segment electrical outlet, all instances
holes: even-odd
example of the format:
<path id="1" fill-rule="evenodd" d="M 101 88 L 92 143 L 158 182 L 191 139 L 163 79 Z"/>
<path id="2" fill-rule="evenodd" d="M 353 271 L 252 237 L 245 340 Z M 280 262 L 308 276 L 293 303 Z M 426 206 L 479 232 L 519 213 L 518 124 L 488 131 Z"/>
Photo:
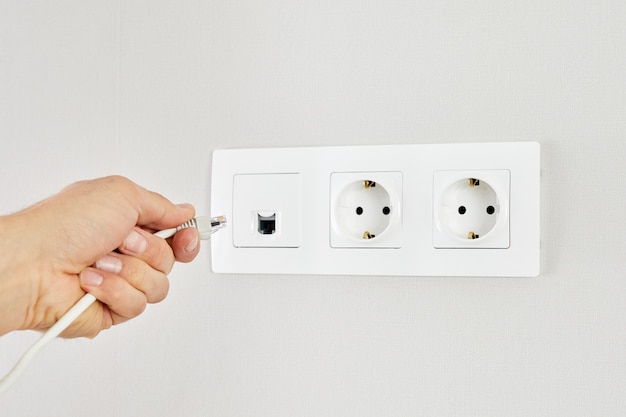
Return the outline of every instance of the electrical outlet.
<path id="1" fill-rule="evenodd" d="M 435 248 L 500 248 L 504 249 L 509 247 L 509 210 L 510 170 L 473 170 L 471 171 L 435 171 L 433 181 L 434 200 L 433 205 L 434 220 L 433 225 L 433 244 Z"/>
<path id="2" fill-rule="evenodd" d="M 539 229 L 540 145 L 535 142 L 504 143 L 288 148 L 274 148 L 216 150 L 213 155 L 211 202 L 211 214 L 227 216 L 229 228 L 213 235 L 211 242 L 213 271 L 221 273 L 446 276 L 507 276 L 530 277 L 539 275 L 540 255 Z"/>
<path id="3" fill-rule="evenodd" d="M 364 172 L 362 173 L 332 173 L 330 177 L 330 206 L 329 210 L 331 223 L 330 242 L 331 247 L 340 248 L 397 248 L 401 246 L 402 234 L 401 221 L 402 205 L 402 172 Z"/>

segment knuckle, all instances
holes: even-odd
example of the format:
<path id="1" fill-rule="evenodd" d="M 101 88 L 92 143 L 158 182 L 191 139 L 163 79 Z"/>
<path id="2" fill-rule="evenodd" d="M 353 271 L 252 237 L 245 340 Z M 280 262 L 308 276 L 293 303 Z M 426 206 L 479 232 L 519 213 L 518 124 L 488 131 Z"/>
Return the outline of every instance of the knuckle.
<path id="1" fill-rule="evenodd" d="M 101 178 L 101 180 L 106 184 L 110 184 L 118 186 L 127 186 L 133 183 L 126 177 L 119 175 L 111 175 Z"/>
<path id="2" fill-rule="evenodd" d="M 155 245 L 153 255 L 152 253 L 151 265 L 160 271 L 168 275 L 172 270 L 175 260 L 173 252 L 171 248 L 165 241 L 162 241 Z"/>
<path id="3" fill-rule="evenodd" d="M 148 266 L 145 264 L 136 262 L 132 262 L 131 265 L 127 266 L 124 271 L 127 281 L 134 287 L 138 289 L 144 288 L 147 280 L 147 270 Z"/>
<path id="4" fill-rule="evenodd" d="M 154 283 L 153 290 L 148 297 L 148 303 L 158 303 L 164 300 L 167 296 L 169 292 L 169 281 L 166 276 L 162 276 L 162 278 L 158 280 L 158 284 L 157 282 Z"/>
<path id="5" fill-rule="evenodd" d="M 124 292 L 120 289 L 114 289 L 110 291 L 108 299 L 109 299 L 107 304 L 110 306 L 115 306 L 122 305 L 124 301 Z"/>
<path id="6" fill-rule="evenodd" d="M 161 301 L 166 297 L 169 290 L 169 283 L 166 274 L 153 268 L 144 262 L 135 260 L 131 260 L 125 268 L 124 273 L 125 279 L 135 288 L 144 294 L 148 303 L 156 303 Z"/>
<path id="7" fill-rule="evenodd" d="M 145 310 L 147 306 L 147 301 L 146 303 L 145 297 L 142 301 L 137 303 L 133 304 L 133 308 L 131 310 L 131 317 L 135 317 L 143 313 Z"/>
<path id="8" fill-rule="evenodd" d="M 114 310 L 120 315 L 128 319 L 133 318 L 139 315 L 145 311 L 147 303 L 145 296 L 141 295 L 142 296 L 125 297 L 120 293 L 116 294 L 117 297 L 115 303 L 111 305 L 115 306 Z"/>
<path id="9" fill-rule="evenodd" d="M 134 201 L 137 197 L 139 193 L 138 186 L 132 181 L 128 178 L 120 175 L 113 175 L 105 177 L 94 180 L 100 182 L 100 185 L 105 189 L 113 191 L 117 194 L 127 197 L 129 200 Z"/>

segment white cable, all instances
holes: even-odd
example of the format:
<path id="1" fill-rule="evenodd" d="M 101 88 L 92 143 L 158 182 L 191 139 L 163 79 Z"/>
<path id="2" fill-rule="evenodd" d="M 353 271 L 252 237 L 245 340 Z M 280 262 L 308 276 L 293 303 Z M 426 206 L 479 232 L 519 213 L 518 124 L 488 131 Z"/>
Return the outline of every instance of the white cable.
<path id="1" fill-rule="evenodd" d="M 0 383 L 0 395 L 15 382 L 37 354 L 43 347 L 56 337 L 64 330 L 93 303 L 97 299 L 91 294 L 85 294 L 78 302 L 73 305 L 71 309 L 67 312 L 40 338 L 28 349 L 9 373 L 4 377 Z"/>
<path id="2" fill-rule="evenodd" d="M 41 349 L 52 340 L 54 339 L 77 319 L 97 299 L 90 293 L 86 294 L 77 302 L 51 327 L 27 350 L 12 369 L 0 382 L 0 395 L 8 389 L 19 377 Z M 173 236 L 176 232 L 189 227 L 195 227 L 199 230 L 201 239 L 204 240 L 209 239 L 211 234 L 226 226 L 226 220 L 224 216 L 217 217 L 200 217 L 194 218 L 176 228 L 166 229 L 153 234 L 164 239 Z"/>

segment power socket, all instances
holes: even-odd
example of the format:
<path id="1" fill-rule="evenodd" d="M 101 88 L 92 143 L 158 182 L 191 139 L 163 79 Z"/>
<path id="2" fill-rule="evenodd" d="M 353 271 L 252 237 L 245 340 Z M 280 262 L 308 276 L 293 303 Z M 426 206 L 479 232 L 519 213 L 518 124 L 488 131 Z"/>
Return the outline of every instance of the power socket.
<path id="1" fill-rule="evenodd" d="M 510 183 L 510 170 L 466 170 L 464 171 L 434 171 L 433 190 L 434 195 L 433 210 L 434 215 L 433 228 L 433 245 L 437 248 L 498 248 L 505 249 L 510 246 L 509 213 Z"/>
<path id="2" fill-rule="evenodd" d="M 402 210 L 402 172 L 367 172 L 357 173 L 335 172 L 330 175 L 330 246 L 336 248 L 400 248 L 402 240 L 401 214 Z"/>
<path id="3" fill-rule="evenodd" d="M 389 275 L 428 276 L 509 276 L 530 277 L 539 275 L 540 233 L 539 229 L 540 145 L 534 141 L 505 143 L 288 148 L 273 148 L 217 150 L 213 155 L 211 212 L 228 217 L 229 227 L 212 237 L 212 269 L 219 273 Z"/>

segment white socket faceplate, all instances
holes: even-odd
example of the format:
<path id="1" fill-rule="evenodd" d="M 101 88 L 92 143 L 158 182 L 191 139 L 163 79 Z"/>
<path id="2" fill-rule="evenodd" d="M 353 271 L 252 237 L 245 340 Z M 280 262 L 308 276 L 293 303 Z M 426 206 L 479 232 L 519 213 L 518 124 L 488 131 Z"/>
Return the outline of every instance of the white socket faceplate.
<path id="1" fill-rule="evenodd" d="M 233 245 L 238 248 L 295 248 L 301 246 L 301 206 L 302 198 L 301 175 L 296 173 L 280 173 L 276 174 L 237 174 L 232 177 L 233 190 L 232 195 L 232 215 L 229 221 L 233 230 Z"/>
<path id="2" fill-rule="evenodd" d="M 276 148 L 218 150 L 213 153 L 211 215 L 226 215 L 229 227 L 212 236 L 212 269 L 219 273 L 443 276 L 507 276 L 530 277 L 539 275 L 540 249 L 539 221 L 540 145 L 535 142 L 514 142 L 510 143 L 360 146 L 348 147 Z M 489 232 L 478 239 L 462 239 L 457 232 L 466 226 L 454 224 L 451 230 L 441 223 L 444 218 L 439 211 L 442 200 L 467 198 L 455 191 L 446 195 L 446 190 L 458 180 L 476 177 L 489 183 L 497 197 L 497 218 L 491 227 L 488 220 L 479 220 L 478 227 L 488 226 Z M 377 230 L 385 230 L 373 239 L 357 239 L 351 231 L 362 227 L 357 223 L 345 223 L 345 228 L 337 224 L 336 206 L 342 191 L 353 182 L 366 179 L 383 184 L 391 202 L 391 218 L 367 220 Z M 366 196 L 365 204 L 385 202 L 385 194 Z M 347 196 L 347 206 L 362 198 L 352 190 Z M 468 200 L 472 204 L 493 197 L 489 195 Z M 264 233 L 259 232 L 259 217 L 264 222 L 261 229 Z"/>

